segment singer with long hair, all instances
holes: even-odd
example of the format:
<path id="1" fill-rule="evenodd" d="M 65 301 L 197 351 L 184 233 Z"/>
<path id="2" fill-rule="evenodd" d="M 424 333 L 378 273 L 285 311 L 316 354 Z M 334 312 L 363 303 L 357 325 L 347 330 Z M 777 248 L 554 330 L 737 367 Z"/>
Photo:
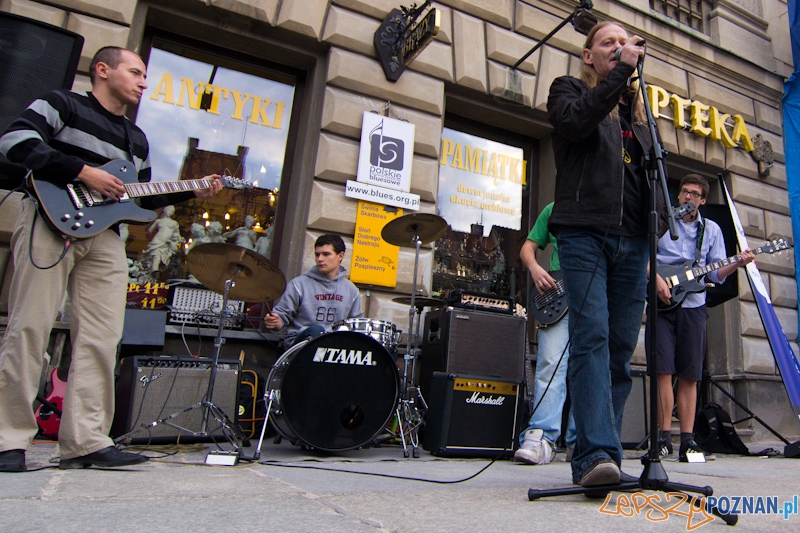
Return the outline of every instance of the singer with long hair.
<path id="1" fill-rule="evenodd" d="M 646 292 L 646 267 L 649 251 L 647 235 L 649 189 L 645 157 L 653 145 L 643 110 L 643 103 L 631 79 L 645 51 L 645 40 L 637 35 L 631 36 L 616 22 L 602 22 L 589 31 L 582 55 L 583 65 L 580 78 L 561 76 L 551 84 L 547 107 L 553 129 L 552 138 L 557 173 L 554 207 L 548 224 L 557 238 L 570 315 L 570 356 L 568 368 L 568 386 L 573 406 L 577 436 L 572 461 L 573 482 L 587 488 L 620 482 L 622 451 L 620 437 L 623 407 L 631 389 L 630 362 L 641 328 Z M 667 206 L 659 205 L 662 226 L 659 235 L 666 229 Z"/>

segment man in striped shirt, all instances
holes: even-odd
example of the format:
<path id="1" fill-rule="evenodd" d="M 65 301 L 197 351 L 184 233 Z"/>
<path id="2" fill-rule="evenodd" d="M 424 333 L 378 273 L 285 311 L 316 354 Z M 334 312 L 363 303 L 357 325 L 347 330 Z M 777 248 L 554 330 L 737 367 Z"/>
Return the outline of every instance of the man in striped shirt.
<path id="1" fill-rule="evenodd" d="M 38 214 L 33 200 L 24 198 L 11 241 L 14 265 L 9 304 L 9 320 L 0 355 L 0 471 L 11 472 L 26 470 L 25 451 L 39 430 L 31 406 L 36 397 L 49 336 L 66 290 L 71 299 L 70 326 L 72 357 L 59 428 L 60 468 L 117 467 L 142 463 L 148 458 L 118 450 L 108 435 L 114 412 L 114 374 L 117 346 L 122 334 L 126 293 L 127 265 L 124 247 L 114 227 L 93 237 L 69 242 L 52 232 Z M 78 179 L 89 188 L 115 201 L 125 193 L 122 181 L 97 167 L 117 158 L 134 162 L 140 181 L 150 181 L 149 148 L 145 134 L 123 116 L 127 105 L 137 105 L 146 87 L 146 67 L 138 54 L 116 47 L 106 47 L 99 50 L 90 64 L 91 93 L 53 91 L 33 102 L 19 118 L 13 121 L 0 139 L 0 152 L 13 162 L 24 165 L 38 179 L 64 185 Z M 151 197 L 142 202 L 143 207 L 156 208 L 197 197 L 210 198 L 222 188 L 217 174 L 210 188 L 199 191 Z"/>

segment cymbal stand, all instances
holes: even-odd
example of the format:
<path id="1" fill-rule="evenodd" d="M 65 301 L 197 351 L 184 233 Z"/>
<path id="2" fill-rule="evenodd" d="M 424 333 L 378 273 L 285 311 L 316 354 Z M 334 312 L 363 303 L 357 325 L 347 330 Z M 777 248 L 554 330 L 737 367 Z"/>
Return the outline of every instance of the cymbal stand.
<path id="1" fill-rule="evenodd" d="M 422 421 L 422 415 L 419 407 L 426 411 L 427 406 L 418 387 L 414 384 L 415 376 L 415 365 L 418 354 L 419 334 L 419 318 L 415 326 L 414 314 L 418 312 L 415 305 L 416 284 L 421 243 L 420 236 L 416 235 L 411 239 L 415 246 L 415 257 L 411 299 L 409 310 L 409 326 L 406 344 L 406 352 L 404 356 L 404 366 L 401 390 L 401 400 L 396 412 L 397 417 L 400 428 L 404 457 L 409 457 L 409 452 L 406 443 L 407 436 L 412 449 L 412 454 L 414 458 L 420 457 L 419 444 L 419 431 Z M 414 336 L 412 349 L 412 331 Z"/>
<path id="2" fill-rule="evenodd" d="M 224 321 L 229 298 L 229 290 L 235 286 L 235 276 L 242 270 L 238 266 L 231 279 L 226 280 L 220 312 L 218 328 L 214 343 L 215 351 L 211 366 L 207 391 L 203 399 L 199 402 L 182 410 L 148 424 L 143 424 L 139 427 L 115 439 L 115 443 L 122 442 L 132 435 L 146 428 L 154 427 L 161 423 L 195 437 L 207 437 L 211 436 L 208 430 L 209 417 L 213 416 L 214 420 L 220 424 L 220 428 L 224 436 L 232 446 L 235 452 L 234 462 L 218 462 L 206 460 L 211 464 L 234 464 L 241 451 L 238 441 L 245 443 L 247 440 L 237 425 L 233 423 L 223 410 L 212 402 L 213 393 L 221 348 L 225 340 L 222 336 L 224 327 Z M 195 431 L 172 422 L 171 420 L 200 408 L 204 409 L 200 431 Z"/>

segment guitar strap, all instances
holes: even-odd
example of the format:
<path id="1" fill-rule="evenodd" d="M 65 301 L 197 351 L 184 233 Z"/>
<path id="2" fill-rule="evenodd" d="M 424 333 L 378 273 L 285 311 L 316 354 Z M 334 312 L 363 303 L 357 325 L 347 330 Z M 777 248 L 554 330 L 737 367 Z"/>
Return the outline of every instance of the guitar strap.
<path id="1" fill-rule="evenodd" d="M 702 247 L 704 236 L 705 223 L 703 218 L 699 217 L 698 220 L 698 225 L 696 237 L 696 248 L 695 252 L 696 260 L 699 263 L 702 257 Z"/>
<path id="2" fill-rule="evenodd" d="M 136 168 L 135 162 L 134 151 L 132 141 L 132 135 L 130 126 L 129 121 L 125 116 L 122 117 L 125 130 L 126 138 L 130 160 L 134 164 L 134 168 Z M 137 170 L 137 182 L 138 180 L 138 168 Z"/>

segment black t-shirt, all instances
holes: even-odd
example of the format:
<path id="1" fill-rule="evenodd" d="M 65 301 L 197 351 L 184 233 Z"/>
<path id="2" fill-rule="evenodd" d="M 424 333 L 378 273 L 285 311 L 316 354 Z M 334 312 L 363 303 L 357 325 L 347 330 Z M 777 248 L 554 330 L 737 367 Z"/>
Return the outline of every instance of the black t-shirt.
<path id="1" fill-rule="evenodd" d="M 622 145 L 622 154 L 624 166 L 622 225 L 618 227 L 611 227 L 610 233 L 625 236 L 641 235 L 647 232 L 647 217 L 648 191 L 644 153 L 641 145 L 632 132 L 631 106 L 627 104 L 619 104 L 618 108 L 621 127 Z"/>

